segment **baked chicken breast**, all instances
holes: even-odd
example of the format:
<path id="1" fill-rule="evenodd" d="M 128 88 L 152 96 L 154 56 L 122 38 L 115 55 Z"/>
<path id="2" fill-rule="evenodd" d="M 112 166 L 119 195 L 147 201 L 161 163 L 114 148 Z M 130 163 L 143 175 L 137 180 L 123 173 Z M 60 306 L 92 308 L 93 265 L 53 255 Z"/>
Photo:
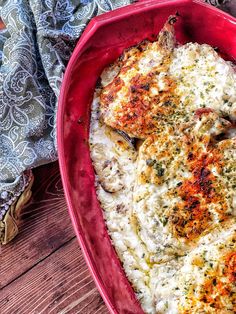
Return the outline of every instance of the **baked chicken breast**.
<path id="1" fill-rule="evenodd" d="M 236 208 L 236 196 L 235 192 L 236 182 L 236 139 L 232 138 L 216 142 L 216 138 L 225 130 L 230 127 L 230 123 L 209 109 L 202 112 L 197 112 L 194 121 L 184 126 L 182 131 L 168 127 L 163 131 L 149 136 L 144 142 L 140 148 L 137 166 L 136 184 L 134 190 L 134 207 L 132 217 L 134 227 L 150 253 L 150 262 L 159 263 L 170 260 L 176 256 L 185 255 L 188 250 L 193 248 L 202 238 L 210 232 L 216 232 L 235 222 Z"/>
<path id="2" fill-rule="evenodd" d="M 188 43 L 181 46 L 177 46 L 174 31 L 174 24 L 176 17 L 172 16 L 166 23 L 155 42 L 145 41 L 138 45 L 125 51 L 122 57 L 112 66 L 112 70 L 108 80 L 104 80 L 100 96 L 100 109 L 105 123 L 115 129 L 123 131 L 131 137 L 144 139 L 158 130 L 162 130 L 166 125 L 177 126 L 190 120 L 198 108 L 212 108 L 224 117 L 228 117 L 232 120 L 236 120 L 236 74 L 232 64 L 223 60 L 213 48 L 206 44 Z M 109 72 L 108 68 L 105 72 Z"/>

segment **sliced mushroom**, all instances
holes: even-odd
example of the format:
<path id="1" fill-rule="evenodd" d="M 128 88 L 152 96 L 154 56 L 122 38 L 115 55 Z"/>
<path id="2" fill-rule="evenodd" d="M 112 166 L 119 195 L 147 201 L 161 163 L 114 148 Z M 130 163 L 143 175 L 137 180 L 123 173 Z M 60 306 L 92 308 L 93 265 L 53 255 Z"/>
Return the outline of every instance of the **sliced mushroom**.
<path id="1" fill-rule="evenodd" d="M 116 61 L 116 62 L 110 65 L 104 69 L 102 73 L 100 79 L 101 77 L 101 86 L 103 87 L 111 83 L 115 76 L 119 73 L 120 69 L 119 60 Z"/>
<path id="2" fill-rule="evenodd" d="M 120 191 L 124 187 L 123 180 L 123 174 L 120 167 L 118 160 L 114 157 L 109 158 L 109 153 L 105 144 L 100 143 L 98 144 L 93 145 L 91 152 L 91 154 L 95 170 L 97 174 L 99 182 L 105 191 L 112 193 Z"/>
<path id="3" fill-rule="evenodd" d="M 125 133 L 126 132 L 120 130 L 116 130 L 117 133 L 122 136 L 123 140 L 124 138 L 125 140 L 129 145 L 132 149 L 136 150 L 136 144 L 137 140 L 138 139 L 129 137 L 129 135 Z"/>

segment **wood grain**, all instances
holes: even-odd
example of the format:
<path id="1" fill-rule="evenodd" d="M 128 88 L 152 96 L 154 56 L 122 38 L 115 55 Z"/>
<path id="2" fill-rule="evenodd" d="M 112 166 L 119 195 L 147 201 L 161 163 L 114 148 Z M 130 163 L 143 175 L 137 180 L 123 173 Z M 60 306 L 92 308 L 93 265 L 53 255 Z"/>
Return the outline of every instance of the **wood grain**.
<path id="1" fill-rule="evenodd" d="M 2 247 L 1 252 L 0 283 L 0 289 L 32 267 L 65 243 L 65 242 L 74 237 L 74 233 L 71 224 L 66 207 L 66 203 L 64 198 L 60 176 L 57 164 L 51 164 L 44 167 L 38 168 L 35 172 L 35 182 L 33 188 L 33 197 L 30 203 L 24 210 L 22 214 L 22 223 L 20 227 L 20 234 L 11 242 L 7 245 Z"/>
<path id="2" fill-rule="evenodd" d="M 0 276 L 0 314 L 33 314 L 56 313 L 65 314 L 69 313 L 94 314 L 106 314 L 108 312 L 100 296 L 84 261 L 68 215 L 67 208 L 63 193 L 59 171 L 57 163 L 53 163 L 39 168 L 34 171 L 35 181 L 33 188 L 33 198 L 22 213 L 22 223 L 20 227 L 20 233 L 12 242 L 5 246 L 1 247 Z"/>
<path id="3" fill-rule="evenodd" d="M 83 314 L 88 313 L 93 313 L 104 314 L 108 312 L 94 284 L 81 253 L 76 239 L 72 239 L 48 258 L 42 261 L 36 266 L 3 289 L 0 298 L 0 309 L 1 314 L 16 313 L 26 314 L 33 313 L 79 313 Z"/>

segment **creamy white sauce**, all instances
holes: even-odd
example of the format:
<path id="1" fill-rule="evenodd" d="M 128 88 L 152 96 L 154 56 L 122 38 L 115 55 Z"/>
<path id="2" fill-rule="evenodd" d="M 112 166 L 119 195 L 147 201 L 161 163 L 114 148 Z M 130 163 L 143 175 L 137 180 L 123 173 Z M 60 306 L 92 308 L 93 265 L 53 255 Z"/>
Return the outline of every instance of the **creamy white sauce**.
<path id="1" fill-rule="evenodd" d="M 130 217 L 132 210 L 132 192 L 135 179 L 136 157 L 134 151 L 131 149 L 119 156 L 119 162 L 122 166 L 124 175 L 125 188 L 115 193 L 109 193 L 104 190 L 99 182 L 98 178 L 96 178 L 97 194 L 99 200 L 104 211 L 104 215 L 110 236 L 115 247 L 118 255 L 122 263 L 128 278 L 135 288 L 138 299 L 141 300 L 143 307 L 147 313 L 155 313 L 153 300 L 148 282 L 150 277 L 148 273 L 150 269 L 143 256 L 147 255 L 147 251 L 141 242 L 139 238 L 133 229 L 130 222 Z M 106 126 L 99 124 L 98 105 L 98 99 L 96 96 L 92 105 L 92 111 L 90 135 L 91 152 L 92 160 L 96 159 L 93 153 L 93 145 L 99 143 L 104 144 L 104 158 L 109 160 L 112 156 L 117 158 L 117 148 L 113 141 L 112 142 L 106 133 Z"/>
<path id="2" fill-rule="evenodd" d="M 213 232 L 202 237 L 197 246 L 188 254 L 184 243 L 170 236 L 168 229 L 160 223 L 161 212 L 163 204 L 168 206 L 179 201 L 178 197 L 170 199 L 165 197 L 168 187 L 175 186 L 178 181 L 171 180 L 158 187 L 153 184 L 136 185 L 137 152 L 130 148 L 122 149 L 122 145 L 117 144 L 115 132 L 109 129 L 100 121 L 99 108 L 99 91 L 95 95 L 93 100 L 90 133 L 90 141 L 91 155 L 95 168 L 100 174 L 96 176 L 96 186 L 97 196 L 103 209 L 104 216 L 110 237 L 127 275 L 145 312 L 149 314 L 160 313 L 174 314 L 179 312 L 179 305 L 186 303 L 184 287 L 194 281 L 197 284 L 204 280 L 204 276 L 199 269 L 191 264 L 193 257 L 206 250 L 206 260 L 218 259 L 220 255 L 218 244 L 221 239 L 225 239 L 233 233 L 233 228 Z M 190 43 L 185 46 L 176 48 L 170 70 L 171 75 L 179 82 L 177 89 L 183 103 L 190 103 L 194 108 L 207 107 L 210 101 L 211 107 L 220 112 L 222 110 L 233 116 L 236 104 L 236 75 L 229 63 L 219 58 L 209 46 L 203 44 L 203 49 L 196 64 L 196 54 L 200 45 Z M 108 160 L 114 159 L 113 177 L 117 174 L 118 179 L 114 180 L 110 177 L 102 178 L 102 172 L 100 168 Z M 147 59 L 139 61 L 145 75 L 145 66 L 149 72 L 151 65 Z M 173 257 L 164 245 L 169 244 L 171 250 L 176 249 L 182 256 Z M 115 189 L 114 193 L 107 192 L 104 188 L 103 179 L 109 181 L 105 187 Z M 189 177 L 189 173 L 180 168 L 175 170 L 184 177 Z M 141 232 L 137 232 L 137 221 L 132 221 L 136 218 L 143 227 Z M 197 69 L 189 73 L 187 69 L 195 67 Z M 107 82 L 111 81 L 113 75 L 109 75 Z M 213 174 L 217 174 L 217 169 L 212 169 Z M 233 206 L 235 207 L 236 200 L 233 196 Z M 155 94 L 155 90 L 150 91 Z"/>

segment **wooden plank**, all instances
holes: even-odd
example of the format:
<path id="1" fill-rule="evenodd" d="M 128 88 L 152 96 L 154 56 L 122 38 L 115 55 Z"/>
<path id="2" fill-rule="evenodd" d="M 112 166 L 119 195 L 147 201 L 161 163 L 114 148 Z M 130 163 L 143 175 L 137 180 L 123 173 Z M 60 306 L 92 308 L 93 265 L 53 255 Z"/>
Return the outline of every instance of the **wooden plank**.
<path id="1" fill-rule="evenodd" d="M 72 314 L 109 314 L 97 290 L 89 272 L 78 245 L 77 239 L 72 239 L 50 256 L 36 265 L 36 266 L 7 286 L 1 291 L 0 300 L 0 314 L 17 314 L 42 313 L 52 314 L 56 313 L 65 314 L 71 313 Z"/>
<path id="2" fill-rule="evenodd" d="M 1 248 L 0 277 L 0 288 L 5 286 L 23 273 L 30 269 L 36 264 L 56 250 L 66 242 L 74 237 L 74 232 L 71 225 L 63 192 L 58 165 L 58 163 L 53 163 L 46 166 L 40 167 L 34 171 L 35 179 L 33 187 L 33 198 L 27 207 L 23 210 L 22 217 L 22 223 L 20 227 L 20 234 L 9 244 Z"/>

